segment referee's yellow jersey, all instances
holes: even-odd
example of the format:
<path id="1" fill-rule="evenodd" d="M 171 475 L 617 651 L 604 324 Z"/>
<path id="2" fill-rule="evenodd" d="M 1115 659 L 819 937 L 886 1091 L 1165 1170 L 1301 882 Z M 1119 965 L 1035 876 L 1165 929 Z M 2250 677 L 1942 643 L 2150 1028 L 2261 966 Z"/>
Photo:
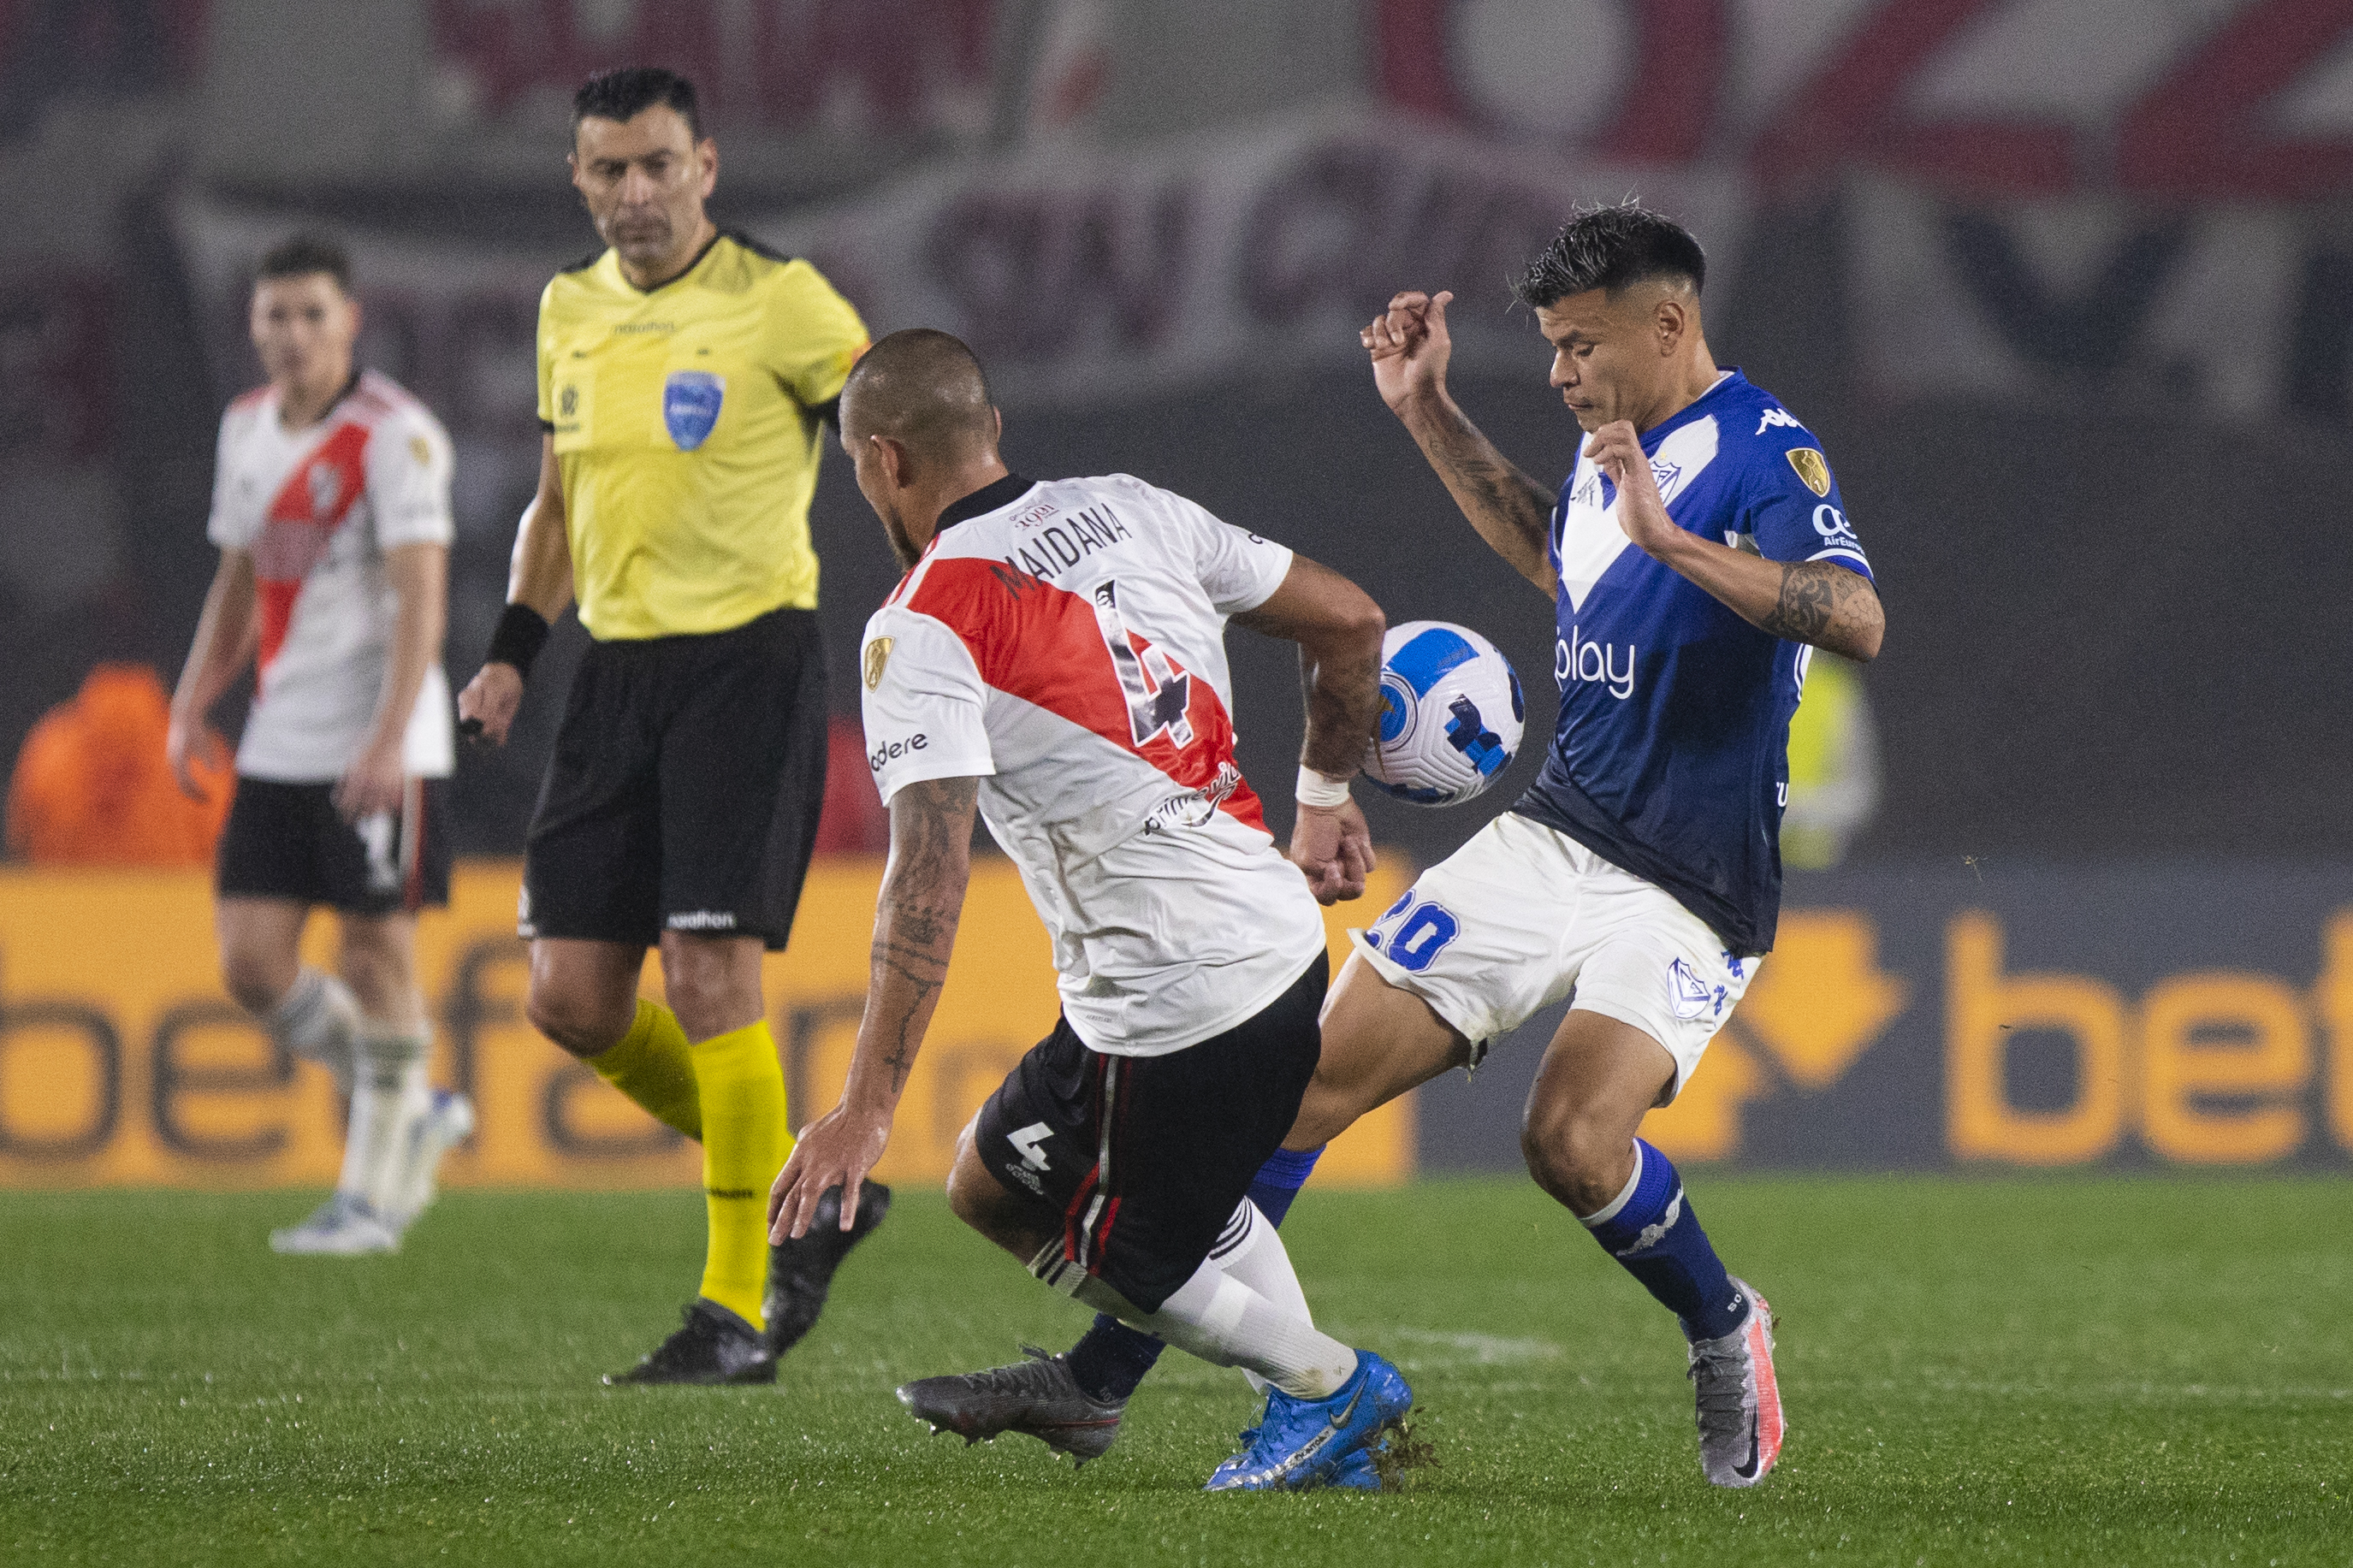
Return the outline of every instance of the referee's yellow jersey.
<path id="1" fill-rule="evenodd" d="M 681 276 L 647 293 L 628 282 L 612 250 L 551 280 L 542 298 L 538 333 L 538 411 L 560 468 L 580 620 L 599 641 L 726 631 L 778 607 L 815 608 L 819 575 L 807 522 L 824 433 L 815 410 L 835 399 L 869 337 L 855 310 L 807 262 L 780 257 L 741 237 L 721 234 Z"/>

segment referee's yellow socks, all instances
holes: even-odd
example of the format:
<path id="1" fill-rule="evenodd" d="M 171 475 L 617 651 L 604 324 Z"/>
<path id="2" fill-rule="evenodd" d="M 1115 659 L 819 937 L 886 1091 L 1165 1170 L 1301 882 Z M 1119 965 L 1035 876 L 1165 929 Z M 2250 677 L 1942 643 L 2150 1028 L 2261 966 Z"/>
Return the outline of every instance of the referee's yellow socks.
<path id="1" fill-rule="evenodd" d="M 709 1245 L 700 1294 L 764 1328 L 762 1303 L 768 1265 L 765 1210 L 769 1191 L 790 1150 L 784 1081 L 773 1037 L 765 1020 L 711 1038 L 691 1047 L 701 1107 Z"/>
<path id="2" fill-rule="evenodd" d="M 693 1053 L 677 1016 L 663 1005 L 639 999 L 633 1026 L 621 1041 L 587 1061 L 598 1075 L 655 1117 L 690 1139 L 702 1139 L 703 1121 Z"/>

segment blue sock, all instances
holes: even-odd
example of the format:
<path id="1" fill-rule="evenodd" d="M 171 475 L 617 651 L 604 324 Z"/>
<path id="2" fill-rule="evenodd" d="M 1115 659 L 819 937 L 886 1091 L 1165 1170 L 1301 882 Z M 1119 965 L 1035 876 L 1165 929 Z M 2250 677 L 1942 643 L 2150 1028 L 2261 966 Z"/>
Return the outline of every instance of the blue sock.
<path id="1" fill-rule="evenodd" d="M 1677 1314 L 1689 1339 L 1717 1339 L 1735 1331 L 1746 1312 L 1746 1298 L 1729 1279 L 1684 1193 L 1678 1172 L 1656 1148 L 1637 1138 L 1635 1173 L 1613 1204 L 1582 1221 L 1597 1240 L 1661 1302 Z"/>
<path id="2" fill-rule="evenodd" d="M 1090 1329 L 1064 1357 L 1081 1388 L 1092 1398 L 1108 1402 L 1126 1399 L 1138 1387 L 1165 1348 L 1164 1342 L 1106 1314 L 1098 1314 Z M 1249 1190 L 1249 1197 L 1277 1228 L 1324 1150 L 1320 1146 L 1302 1153 L 1278 1149 L 1264 1163 Z"/>
<path id="3" fill-rule="evenodd" d="M 1250 1184 L 1248 1195 L 1268 1220 L 1279 1228 L 1297 1195 L 1326 1148 L 1321 1144 L 1311 1150 L 1296 1152 L 1279 1147 L 1266 1161 Z"/>

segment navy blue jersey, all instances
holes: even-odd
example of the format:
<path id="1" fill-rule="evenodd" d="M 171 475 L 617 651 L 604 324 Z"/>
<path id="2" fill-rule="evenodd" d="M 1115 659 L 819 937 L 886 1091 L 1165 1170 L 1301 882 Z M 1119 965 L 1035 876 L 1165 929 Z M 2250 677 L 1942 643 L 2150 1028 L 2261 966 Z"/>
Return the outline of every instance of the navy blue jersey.
<path id="1" fill-rule="evenodd" d="M 1707 923 L 1736 956 L 1766 952 L 1772 946 L 1781 891 L 1778 832 L 1787 796 L 1787 733 L 1813 649 L 1762 633 L 1700 587 L 1632 545 L 1616 521 L 1617 489 L 1581 456 L 1552 514 L 1549 552 L 1559 577 L 1554 670 L 1562 695 L 1555 737 L 1538 778 L 1513 809 L 1571 837 L 1608 860 L 1662 888 Z M 1871 572 L 1817 440 L 1773 397 L 1733 370 L 1692 405 L 1641 437 L 1670 518 L 1685 530 L 1777 562 L 1829 561 L 1869 577 Z"/>

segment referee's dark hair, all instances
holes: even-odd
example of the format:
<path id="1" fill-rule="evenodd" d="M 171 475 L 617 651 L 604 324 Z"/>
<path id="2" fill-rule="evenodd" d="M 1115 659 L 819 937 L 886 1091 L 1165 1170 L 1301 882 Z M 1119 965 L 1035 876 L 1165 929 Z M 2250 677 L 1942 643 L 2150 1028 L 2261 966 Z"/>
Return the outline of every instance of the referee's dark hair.
<path id="1" fill-rule="evenodd" d="M 591 75 L 574 94 L 574 132 L 583 120 L 591 117 L 625 122 L 651 107 L 663 106 L 675 110 L 686 122 L 692 141 L 702 141 L 695 89 L 690 80 L 668 69 L 657 67 L 623 67 Z"/>
<path id="2" fill-rule="evenodd" d="M 1513 286 L 1518 301 L 1537 310 L 1598 288 L 1613 297 L 1630 284 L 1663 278 L 1681 279 L 1698 295 L 1704 284 L 1705 256 L 1697 240 L 1677 222 L 1630 201 L 1574 209 L 1567 223 Z"/>
<path id="3" fill-rule="evenodd" d="M 994 446 L 997 433 L 993 400 L 983 368 L 968 346 L 950 332 L 917 327 L 893 331 L 873 344 L 857 362 L 844 385 L 841 399 L 843 427 L 852 440 L 873 435 L 886 436 L 920 456 L 944 457 Z"/>
<path id="4" fill-rule="evenodd" d="M 328 276 L 346 296 L 351 292 L 351 268 L 347 253 L 340 244 L 326 236 L 311 231 L 301 231 L 285 238 L 262 254 L 254 269 L 254 282 L 321 275 Z"/>

